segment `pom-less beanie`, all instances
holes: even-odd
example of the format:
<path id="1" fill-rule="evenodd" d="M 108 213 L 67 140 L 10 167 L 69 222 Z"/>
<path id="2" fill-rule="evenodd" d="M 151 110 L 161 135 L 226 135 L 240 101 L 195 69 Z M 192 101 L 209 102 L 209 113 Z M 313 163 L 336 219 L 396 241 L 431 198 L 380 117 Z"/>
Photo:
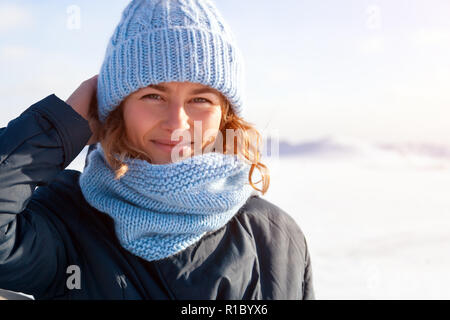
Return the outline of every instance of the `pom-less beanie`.
<path id="1" fill-rule="evenodd" d="M 98 78 L 97 96 L 100 121 L 104 122 L 108 114 L 130 94 L 146 86 L 163 82 L 191 82 L 203 84 L 219 91 L 226 97 L 235 113 L 243 117 L 244 62 L 231 29 L 213 3 L 208 0 L 132 0 L 124 10 L 120 21 L 109 41 L 105 56 Z"/>

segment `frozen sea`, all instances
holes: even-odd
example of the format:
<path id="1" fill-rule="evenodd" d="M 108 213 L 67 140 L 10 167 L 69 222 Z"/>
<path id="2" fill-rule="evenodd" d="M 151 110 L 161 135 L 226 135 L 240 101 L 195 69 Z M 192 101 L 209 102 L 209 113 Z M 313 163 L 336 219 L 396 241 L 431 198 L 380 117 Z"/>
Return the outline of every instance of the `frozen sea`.
<path id="1" fill-rule="evenodd" d="M 447 149 L 423 146 L 396 146 L 389 148 L 371 145 L 352 138 L 332 137 L 316 143 L 319 147 L 286 157 L 281 157 L 272 161 L 272 176 L 270 190 L 266 197 L 294 217 L 306 236 L 312 256 L 314 284 L 317 299 L 450 299 L 450 160 Z"/>

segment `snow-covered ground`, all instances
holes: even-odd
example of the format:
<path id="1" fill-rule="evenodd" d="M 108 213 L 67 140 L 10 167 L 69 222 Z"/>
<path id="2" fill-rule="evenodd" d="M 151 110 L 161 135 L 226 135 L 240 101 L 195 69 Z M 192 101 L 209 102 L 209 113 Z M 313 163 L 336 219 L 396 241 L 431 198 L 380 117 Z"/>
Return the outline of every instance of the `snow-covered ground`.
<path id="1" fill-rule="evenodd" d="M 447 150 L 428 146 L 376 146 L 349 137 L 329 137 L 294 146 L 280 145 L 280 157 L 265 159 L 271 171 L 271 185 L 265 197 L 294 217 L 306 236 L 311 254 L 316 298 L 321 299 L 450 299 L 450 157 Z M 69 168 L 81 171 L 84 165 L 85 149 Z"/>

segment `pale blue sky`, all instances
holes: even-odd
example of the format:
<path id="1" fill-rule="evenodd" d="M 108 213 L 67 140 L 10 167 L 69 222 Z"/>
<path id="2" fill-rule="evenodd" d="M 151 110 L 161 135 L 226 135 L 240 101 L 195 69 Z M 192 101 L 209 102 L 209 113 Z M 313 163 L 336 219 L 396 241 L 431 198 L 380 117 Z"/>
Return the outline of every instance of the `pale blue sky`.
<path id="1" fill-rule="evenodd" d="M 351 136 L 372 141 L 413 141 L 450 143 L 450 1 L 444 0 L 386 0 L 382 1 L 350 0 L 335 1 L 331 0 L 215 0 L 216 4 L 233 29 L 245 58 L 247 74 L 247 113 L 249 121 L 255 123 L 264 134 L 278 133 L 284 139 L 299 141 L 331 134 Z M 83 79 L 98 73 L 108 41 L 128 0 L 70 0 L 11 1 L 0 0 L 0 126 L 4 126 L 33 103 L 52 93 L 65 100 Z M 80 29 L 70 29 L 67 25 L 74 13 L 66 11 L 72 6 L 80 9 Z"/>

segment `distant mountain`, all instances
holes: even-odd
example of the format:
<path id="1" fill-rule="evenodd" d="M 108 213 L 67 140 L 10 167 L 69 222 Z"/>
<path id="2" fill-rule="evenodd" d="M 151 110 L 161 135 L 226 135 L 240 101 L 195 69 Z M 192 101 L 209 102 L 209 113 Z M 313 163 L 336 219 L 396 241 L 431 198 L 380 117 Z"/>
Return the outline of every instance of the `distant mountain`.
<path id="1" fill-rule="evenodd" d="M 275 139 L 270 137 L 265 140 L 266 156 L 275 155 L 277 151 L 280 157 L 300 156 L 308 157 L 327 156 L 340 157 L 351 156 L 385 156 L 389 154 L 401 156 L 417 156 L 437 158 L 450 159 L 450 146 L 436 144 L 414 143 L 402 143 L 396 144 L 388 143 L 372 144 L 361 139 L 345 136 L 326 136 L 317 139 L 293 144 L 289 142 Z M 278 150 L 276 149 L 278 141 Z"/>
<path id="2" fill-rule="evenodd" d="M 450 158 L 450 146 L 439 145 L 437 144 L 415 143 L 405 143 L 403 144 L 379 144 L 379 147 L 385 150 L 395 151 L 402 154 L 417 154 L 424 155 L 432 157 L 441 158 Z"/>

